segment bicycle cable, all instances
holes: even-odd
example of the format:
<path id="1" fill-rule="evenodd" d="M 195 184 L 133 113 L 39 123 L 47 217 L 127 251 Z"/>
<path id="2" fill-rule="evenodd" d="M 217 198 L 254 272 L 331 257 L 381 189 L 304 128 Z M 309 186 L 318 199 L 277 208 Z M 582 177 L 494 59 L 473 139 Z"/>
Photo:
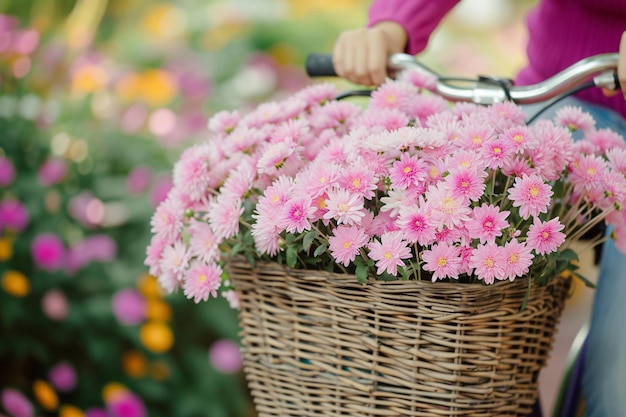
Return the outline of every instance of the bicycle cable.
<path id="1" fill-rule="evenodd" d="M 526 124 L 529 125 L 533 123 L 538 117 L 555 104 L 566 98 L 583 90 L 588 88 L 595 87 L 595 84 L 593 80 L 591 80 L 579 86 L 569 90 L 555 99 L 550 102 L 536 113 L 532 117 L 526 121 Z"/>

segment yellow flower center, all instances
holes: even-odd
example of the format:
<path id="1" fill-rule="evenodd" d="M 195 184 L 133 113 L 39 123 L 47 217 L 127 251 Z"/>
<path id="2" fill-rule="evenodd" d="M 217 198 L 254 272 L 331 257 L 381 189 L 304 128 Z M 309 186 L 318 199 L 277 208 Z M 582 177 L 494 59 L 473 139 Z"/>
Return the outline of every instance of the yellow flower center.
<path id="1" fill-rule="evenodd" d="M 345 213 L 349 210 L 349 206 L 347 204 L 341 203 L 338 206 L 339 210 L 341 213 Z"/>
<path id="2" fill-rule="evenodd" d="M 481 144 L 483 140 L 482 137 L 478 136 L 474 136 L 472 139 L 472 142 L 475 144 Z"/>
<path id="3" fill-rule="evenodd" d="M 443 267 L 447 265 L 447 259 L 442 257 L 441 256 L 438 260 L 437 264 L 439 267 Z"/>
<path id="4" fill-rule="evenodd" d="M 587 169 L 587 174 L 591 176 L 594 176 L 596 173 L 596 169 L 592 167 L 591 167 Z"/>
<path id="5" fill-rule="evenodd" d="M 388 251 L 384 253 L 384 258 L 389 259 L 392 257 L 392 254 Z"/>
<path id="6" fill-rule="evenodd" d="M 484 265 L 489 268 L 492 268 L 494 265 L 493 259 L 489 258 L 484 261 Z"/>
<path id="7" fill-rule="evenodd" d="M 357 188 L 361 186 L 361 182 L 359 178 L 356 178 L 352 180 L 352 187 Z"/>
<path id="8" fill-rule="evenodd" d="M 470 184 L 466 181 L 462 181 L 461 183 L 461 187 L 463 188 L 467 188 L 469 185 Z"/>
<path id="9" fill-rule="evenodd" d="M 344 249 L 348 249 L 349 248 L 352 246 L 352 242 L 350 241 L 345 241 L 343 245 Z"/>
<path id="10" fill-rule="evenodd" d="M 518 257 L 515 253 L 511 253 L 509 256 L 509 262 L 511 263 L 515 263 L 517 262 L 519 258 Z"/>
<path id="11" fill-rule="evenodd" d="M 201 274 L 197 279 L 199 283 L 203 283 L 207 280 L 207 276 L 205 274 Z"/>
<path id="12" fill-rule="evenodd" d="M 541 235 L 543 239 L 545 239 L 549 238 L 550 234 L 548 232 L 544 231 Z"/>
<path id="13" fill-rule="evenodd" d="M 530 196 L 535 197 L 537 197 L 539 194 L 539 190 L 537 186 L 532 186 L 529 190 L 529 192 Z"/>
<path id="14" fill-rule="evenodd" d="M 513 136 L 513 141 L 517 143 L 521 143 L 523 140 L 523 136 L 519 134 L 517 134 Z"/>
<path id="15" fill-rule="evenodd" d="M 501 148 L 497 147 L 496 146 L 493 150 L 494 153 L 496 154 L 500 154 L 502 152 Z"/>
<path id="16" fill-rule="evenodd" d="M 412 169 L 408 166 L 405 166 L 403 170 L 404 173 L 409 173 L 411 170 Z"/>

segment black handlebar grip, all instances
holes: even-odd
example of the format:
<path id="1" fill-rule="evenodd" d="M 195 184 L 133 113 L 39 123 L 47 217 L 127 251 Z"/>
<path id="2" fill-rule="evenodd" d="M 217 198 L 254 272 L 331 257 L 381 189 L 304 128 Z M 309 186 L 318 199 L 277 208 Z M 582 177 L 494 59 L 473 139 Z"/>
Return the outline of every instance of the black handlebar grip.
<path id="1" fill-rule="evenodd" d="M 614 78 L 615 90 L 621 90 L 622 88 L 620 81 L 618 77 L 617 71 L 615 71 L 614 74 Z"/>
<path id="2" fill-rule="evenodd" d="M 337 76 L 332 61 L 332 54 L 327 54 L 315 53 L 307 56 L 306 63 L 306 71 L 309 76 L 314 77 L 330 76 L 334 77 Z"/>

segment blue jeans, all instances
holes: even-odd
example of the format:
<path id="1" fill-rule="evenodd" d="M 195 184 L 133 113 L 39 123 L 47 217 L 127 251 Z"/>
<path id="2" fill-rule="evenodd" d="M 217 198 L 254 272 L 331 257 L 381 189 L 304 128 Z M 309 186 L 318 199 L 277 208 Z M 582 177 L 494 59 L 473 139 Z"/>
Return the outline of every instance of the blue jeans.
<path id="1" fill-rule="evenodd" d="M 600 265 L 600 269 L 591 318 L 586 351 L 582 385 L 585 402 L 585 417 L 609 417 L 626 416 L 626 256 L 615 248 L 613 241 L 609 240 L 604 244 Z M 626 137 L 626 120 L 613 111 L 586 103 L 574 98 L 566 98 L 540 117 L 551 118 L 557 108 L 566 105 L 579 106 L 594 117 L 597 128 L 609 128 Z M 527 114 L 533 116 L 533 106 L 526 109 Z"/>

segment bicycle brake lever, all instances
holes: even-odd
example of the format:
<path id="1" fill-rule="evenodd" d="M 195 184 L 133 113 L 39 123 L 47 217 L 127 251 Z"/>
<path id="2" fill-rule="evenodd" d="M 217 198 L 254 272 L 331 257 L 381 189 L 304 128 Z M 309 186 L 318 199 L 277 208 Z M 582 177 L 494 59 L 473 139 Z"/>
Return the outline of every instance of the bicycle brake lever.
<path id="1" fill-rule="evenodd" d="M 606 71 L 600 74 L 593 78 L 594 85 L 599 88 L 604 88 L 615 91 L 621 90 L 620 82 L 616 71 Z"/>

